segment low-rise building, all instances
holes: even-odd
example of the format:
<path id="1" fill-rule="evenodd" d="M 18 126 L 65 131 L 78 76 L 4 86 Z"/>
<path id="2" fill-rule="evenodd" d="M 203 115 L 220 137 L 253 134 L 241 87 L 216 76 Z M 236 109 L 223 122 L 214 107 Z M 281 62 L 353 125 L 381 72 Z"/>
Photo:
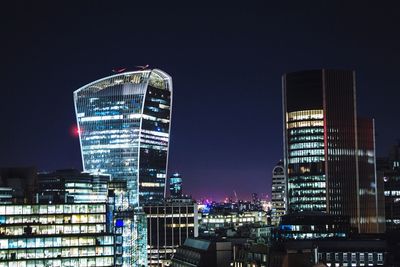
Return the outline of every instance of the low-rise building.
<path id="1" fill-rule="evenodd" d="M 159 204 L 144 205 L 144 210 L 147 217 L 148 263 L 151 266 L 162 266 L 169 263 L 173 254 L 176 252 L 177 247 L 183 244 L 187 238 L 198 237 L 198 218 L 197 205 L 191 198 L 184 198 L 176 198 L 168 199 L 164 202 Z"/>
<path id="2" fill-rule="evenodd" d="M 187 267 L 191 266 L 204 267 L 226 267 L 231 266 L 232 258 L 232 245 L 230 241 L 219 239 L 200 239 L 188 238 L 182 246 L 178 248 L 172 259 L 172 263 L 171 266 L 176 267 Z"/>

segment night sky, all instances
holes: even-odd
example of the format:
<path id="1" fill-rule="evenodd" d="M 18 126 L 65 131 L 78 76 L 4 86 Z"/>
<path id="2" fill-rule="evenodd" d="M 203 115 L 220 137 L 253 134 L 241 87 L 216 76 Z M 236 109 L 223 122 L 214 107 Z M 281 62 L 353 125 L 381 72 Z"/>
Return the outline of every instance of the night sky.
<path id="1" fill-rule="evenodd" d="M 237 191 L 239 198 L 248 198 L 253 191 L 263 195 L 270 192 L 271 171 L 275 163 L 282 158 L 282 130 L 281 75 L 286 72 L 317 68 L 340 68 L 357 70 L 358 114 L 376 118 L 378 155 L 384 155 L 400 135 L 399 108 L 400 17 L 396 6 L 369 5 L 364 1 L 318 1 L 276 2 L 280 1 L 217 1 L 211 2 L 189 1 L 178 6 L 168 1 L 144 1 L 150 4 L 141 4 L 137 1 L 75 1 L 84 3 L 78 4 L 38 1 L 29 3 L 2 4 L 0 20 L 1 37 L 0 112 L 2 119 L 0 145 L 0 166 L 17 166 L 36 165 L 40 171 L 64 168 L 82 168 L 78 139 L 70 134 L 75 121 L 72 92 L 87 83 L 112 74 L 112 68 L 124 67 L 134 71 L 137 64 L 163 69 L 173 77 L 174 88 L 169 173 L 179 171 L 184 177 L 184 191 L 197 198 L 208 197 L 218 200 Z"/>

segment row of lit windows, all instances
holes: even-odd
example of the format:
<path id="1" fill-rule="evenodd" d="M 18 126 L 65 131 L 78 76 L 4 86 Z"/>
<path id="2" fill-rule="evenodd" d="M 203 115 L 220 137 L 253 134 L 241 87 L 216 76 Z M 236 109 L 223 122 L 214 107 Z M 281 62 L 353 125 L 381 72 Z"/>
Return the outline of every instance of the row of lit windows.
<path id="1" fill-rule="evenodd" d="M 30 226 L 31 228 L 31 233 L 35 235 L 66 234 L 94 233 L 102 232 L 106 230 L 105 224 L 98 224 L 76 225 L 52 225 L 34 225 Z M 19 226 L 7 226 L 9 227 L 0 226 L 0 234 L 11 235 L 21 235 L 26 233 L 26 226 L 17 225 Z"/>
<path id="2" fill-rule="evenodd" d="M 292 197 L 296 196 L 300 196 L 302 197 L 297 199 L 305 200 L 303 199 L 310 197 L 311 199 L 314 195 L 315 198 L 322 199 L 322 198 L 325 199 L 326 190 L 321 188 L 317 189 L 309 189 L 305 190 L 301 189 L 292 190 L 290 189 L 290 194 Z M 289 189 L 290 187 L 291 189 L 291 184 L 289 184 Z"/>
<path id="3" fill-rule="evenodd" d="M 169 138 L 164 136 L 160 136 L 152 134 L 149 134 L 143 133 L 142 132 L 141 137 L 151 139 L 167 142 L 169 141 Z"/>
<path id="4" fill-rule="evenodd" d="M 344 233 L 329 232 L 327 233 L 291 233 L 293 232 L 289 233 L 281 234 L 282 237 L 286 239 L 297 239 L 301 240 L 308 239 L 320 239 L 336 237 L 346 237 L 346 234 Z"/>
<path id="5" fill-rule="evenodd" d="M 36 260 L 14 261 L 0 262 L 0 267 L 50 267 L 48 266 L 57 267 L 77 267 L 75 266 L 83 267 L 87 267 L 114 266 L 114 258 L 110 256 L 106 257 L 100 257 L 92 258 L 94 257 L 89 258 L 81 257 L 77 258 L 57 259 Z"/>
<path id="6" fill-rule="evenodd" d="M 41 214 L 45 215 L 46 214 L 62 214 L 85 213 L 104 213 L 106 210 L 106 204 L 69 204 L 53 205 L 49 205 L 0 205 L 0 215 L 22 215 L 22 214 L 26 215 Z"/>
<path id="7" fill-rule="evenodd" d="M 289 130 L 289 134 L 292 136 L 298 135 L 302 135 L 319 134 L 323 134 L 324 132 L 324 128 L 322 127 L 316 127 L 314 128 L 309 128 L 291 129 Z M 320 135 L 318 136 L 322 136 L 324 135 Z"/>
<path id="8" fill-rule="evenodd" d="M 28 249 L 24 250 L 19 248 L 18 250 L 0 250 L 0 259 L 6 260 L 15 259 L 30 259 L 53 258 L 65 258 L 74 257 L 97 256 L 114 256 L 114 251 L 113 246 L 106 247 L 80 247 L 58 248 L 34 249 Z"/>
<path id="9" fill-rule="evenodd" d="M 387 196 L 400 196 L 400 191 L 396 190 L 391 190 L 393 191 L 384 191 L 384 195 Z"/>
<path id="10" fill-rule="evenodd" d="M 315 156 L 324 155 L 325 153 L 324 149 L 307 149 L 303 150 L 299 150 L 291 151 L 289 153 L 290 157 L 307 156 Z"/>
<path id="11" fill-rule="evenodd" d="M 157 141 L 141 138 L 140 141 L 141 143 L 146 144 L 155 145 L 164 146 L 168 146 L 168 142 L 164 141 Z"/>
<path id="12" fill-rule="evenodd" d="M 291 122 L 287 123 L 287 129 L 297 128 L 308 127 L 312 127 L 323 126 L 324 124 L 322 120 L 312 120 L 310 121 L 301 121 Z"/>
<path id="13" fill-rule="evenodd" d="M 5 224 L 29 223 L 54 224 L 68 224 L 91 223 L 98 223 L 105 222 L 106 218 L 105 219 L 105 214 L 84 214 L 62 215 L 47 214 L 42 216 L 36 215 L 16 215 L 10 216 L 4 215 L 0 215 L 0 223 Z"/>
<path id="14" fill-rule="evenodd" d="M 314 211 L 318 210 L 320 211 L 324 211 L 326 210 L 326 206 L 325 202 L 323 203 L 291 203 L 290 208 L 291 210 L 302 211 Z"/>
<path id="15" fill-rule="evenodd" d="M 287 113 L 287 121 L 305 120 L 316 119 L 323 119 L 323 110 L 302 110 L 304 111 L 299 111 L 291 112 Z"/>
<path id="16" fill-rule="evenodd" d="M 302 203 L 319 202 L 324 202 L 326 201 L 326 197 L 324 196 L 319 196 L 321 197 L 306 195 L 308 196 L 298 197 L 290 197 L 290 203 Z"/>
<path id="17" fill-rule="evenodd" d="M 309 181 L 310 182 L 325 182 L 325 175 L 306 175 L 308 176 L 302 175 L 298 176 L 296 176 L 290 177 L 288 178 L 289 182 L 296 183 L 301 183 Z"/>
<path id="18" fill-rule="evenodd" d="M 83 246 L 108 245 L 113 245 L 113 236 L 100 236 L 96 237 L 92 236 L 81 237 L 77 236 L 70 236 L 62 237 L 58 236 L 56 237 L 34 237 L 24 238 L 22 237 L 6 239 L 4 238 L 0 238 L 0 250 L 8 249 L 21 248 L 34 248 L 57 247 Z"/>
<path id="19" fill-rule="evenodd" d="M 289 141 L 290 143 L 295 142 L 312 141 L 322 141 L 324 140 L 324 136 L 322 135 L 303 135 L 301 136 L 291 136 L 289 139 Z"/>
<path id="20" fill-rule="evenodd" d="M 289 188 L 292 189 L 310 188 L 324 188 L 326 187 L 326 183 L 324 182 L 303 182 L 301 183 L 289 183 Z"/>
<path id="21" fill-rule="evenodd" d="M 303 149 L 318 148 L 322 148 L 324 147 L 324 143 L 322 142 L 306 142 L 304 143 L 300 143 L 290 144 L 289 147 L 290 150 Z"/>
<path id="22" fill-rule="evenodd" d="M 355 150 L 353 149 L 344 149 L 332 148 L 328 148 L 328 154 L 329 156 L 342 155 L 352 156 L 355 155 Z"/>
<path id="23" fill-rule="evenodd" d="M 289 158 L 289 164 L 307 163 L 309 163 L 320 162 L 325 161 L 325 157 L 321 156 L 316 156 L 312 157 L 308 156 L 306 157 L 301 157 L 293 158 Z"/>

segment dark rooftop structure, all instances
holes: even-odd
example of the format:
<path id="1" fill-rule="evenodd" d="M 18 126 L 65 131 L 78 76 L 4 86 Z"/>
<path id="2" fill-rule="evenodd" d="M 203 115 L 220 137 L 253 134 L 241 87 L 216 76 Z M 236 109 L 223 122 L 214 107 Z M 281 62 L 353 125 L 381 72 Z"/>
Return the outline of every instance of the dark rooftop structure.
<path id="1" fill-rule="evenodd" d="M 223 239 L 209 239 L 211 240 L 193 238 L 189 238 L 185 241 L 184 245 L 178 248 L 172 260 L 172 266 L 177 267 L 191 266 L 206 267 L 221 267 L 230 266 L 232 258 L 232 246 L 231 242 Z"/>

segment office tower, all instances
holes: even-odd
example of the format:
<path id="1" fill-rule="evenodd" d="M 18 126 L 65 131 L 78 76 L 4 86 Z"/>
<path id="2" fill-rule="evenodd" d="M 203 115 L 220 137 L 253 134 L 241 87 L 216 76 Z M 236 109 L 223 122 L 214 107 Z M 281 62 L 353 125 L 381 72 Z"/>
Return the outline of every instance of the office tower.
<path id="1" fill-rule="evenodd" d="M 323 69 L 290 73 L 283 75 L 284 144 L 285 164 L 287 172 L 288 196 L 288 212 L 317 211 L 325 212 L 335 215 L 345 215 L 350 217 L 351 224 L 362 232 L 377 232 L 381 229 L 378 224 L 378 193 L 375 184 L 368 183 L 376 180 L 374 130 L 373 123 L 360 120 L 360 126 L 357 121 L 355 75 L 353 71 Z M 374 214 L 367 214 L 364 205 L 368 202 L 368 208 L 374 206 Z M 368 192 L 371 196 L 365 197 L 362 192 Z"/>
<path id="2" fill-rule="evenodd" d="M 54 203 L 92 203 L 99 202 L 106 203 L 108 196 L 108 183 L 110 179 L 109 175 L 82 173 L 74 169 L 67 169 L 63 170 L 58 170 L 53 172 L 41 173 L 38 174 L 36 185 L 36 202 L 41 203 Z"/>
<path id="3" fill-rule="evenodd" d="M 148 245 L 148 266 L 163 266 L 172 260 L 171 259 L 177 248 L 184 243 L 187 238 L 198 237 L 198 211 L 197 204 L 192 199 L 188 198 L 183 199 L 171 198 L 160 204 L 151 204 L 144 206 L 143 210 L 146 214 L 147 218 L 148 231 L 147 235 Z"/>
<path id="4" fill-rule="evenodd" d="M 271 212 L 271 225 L 279 225 L 280 217 L 286 214 L 286 178 L 284 166 L 283 161 L 279 161 L 277 165 L 274 168 L 272 172 L 272 196 L 271 203 L 272 207 Z"/>
<path id="5" fill-rule="evenodd" d="M 170 178 L 170 196 L 173 198 L 178 198 L 182 197 L 182 176 L 178 173 L 174 173 Z"/>
<path id="6" fill-rule="evenodd" d="M 160 201 L 165 197 L 165 191 L 172 97 L 172 80 L 170 76 L 161 70 L 154 69 L 120 73 L 97 80 L 82 87 L 74 92 L 74 99 L 84 172 L 109 174 L 115 184 L 120 183 L 120 187 L 127 189 L 121 191 L 116 203 L 124 207 Z"/>
<path id="7" fill-rule="evenodd" d="M 384 182 L 384 200 L 385 206 L 386 228 L 389 231 L 400 231 L 400 143 L 393 146 L 390 151 L 387 157 L 379 158 L 377 162 L 377 166 L 379 177 L 378 181 L 381 180 Z"/>

